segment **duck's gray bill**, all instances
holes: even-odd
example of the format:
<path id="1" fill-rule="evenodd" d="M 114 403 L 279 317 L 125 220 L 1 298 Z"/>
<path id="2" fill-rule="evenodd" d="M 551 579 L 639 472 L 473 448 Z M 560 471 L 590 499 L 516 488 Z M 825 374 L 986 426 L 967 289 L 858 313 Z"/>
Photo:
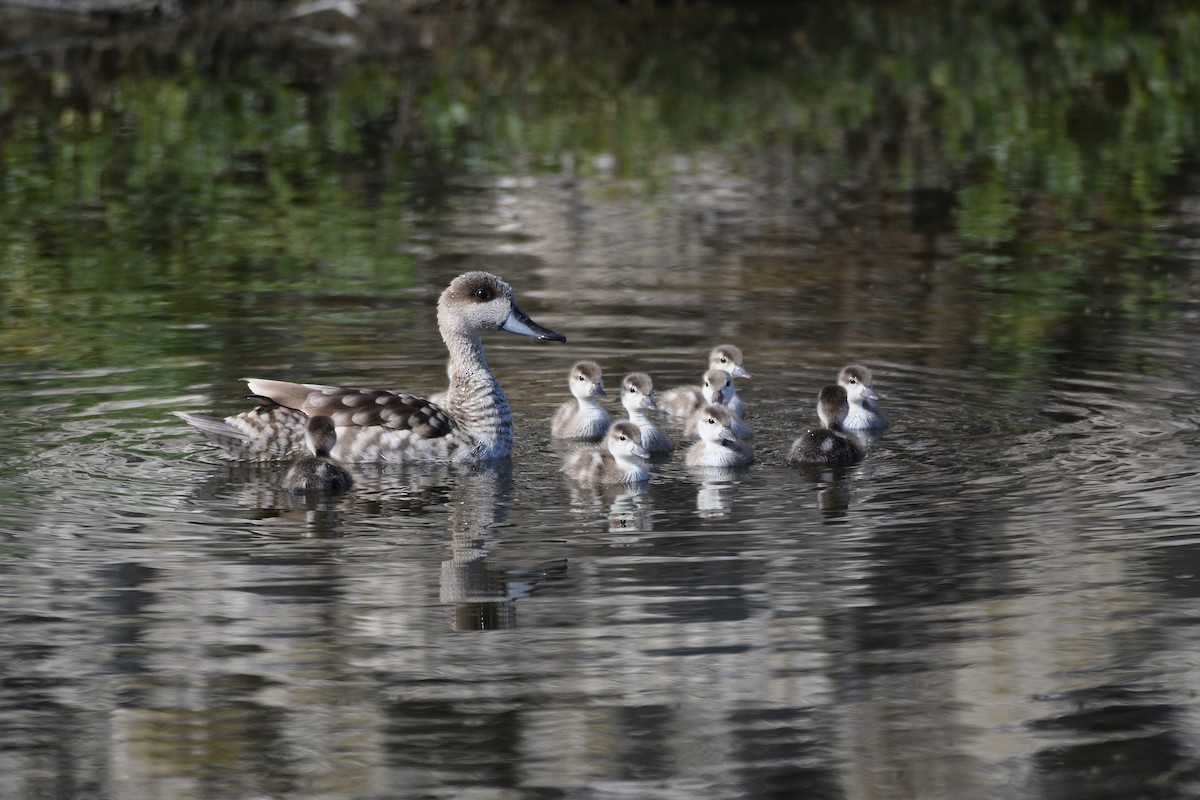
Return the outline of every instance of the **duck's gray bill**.
<path id="1" fill-rule="evenodd" d="M 505 331 L 538 339 L 565 342 L 566 337 L 533 321 L 529 316 L 515 306 L 501 327 Z"/>

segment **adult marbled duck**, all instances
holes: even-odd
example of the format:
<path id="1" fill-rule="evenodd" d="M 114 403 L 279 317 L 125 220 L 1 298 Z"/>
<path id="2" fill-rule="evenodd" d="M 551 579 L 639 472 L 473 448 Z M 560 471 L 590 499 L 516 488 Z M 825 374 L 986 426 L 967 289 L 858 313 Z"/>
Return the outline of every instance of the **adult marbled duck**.
<path id="1" fill-rule="evenodd" d="M 623 378 L 621 401 L 629 416 L 629 420 L 637 426 L 641 434 L 641 442 L 644 449 L 651 455 L 661 455 L 674 451 L 674 445 L 662 430 L 647 416 L 646 411 L 657 410 L 651 376 L 643 372 L 634 372 Z"/>
<path id="2" fill-rule="evenodd" d="M 753 452 L 732 431 L 730 427 L 732 416 L 724 405 L 709 404 L 698 412 L 697 429 L 700 440 L 691 446 L 685 455 L 685 463 L 690 466 L 711 467 L 729 467 L 744 466 L 753 462 Z"/>
<path id="3" fill-rule="evenodd" d="M 513 437 L 511 408 L 500 384 L 486 363 L 481 336 L 491 331 L 506 331 L 543 340 L 565 341 L 565 337 L 536 323 L 517 306 L 510 286 L 493 274 L 471 271 L 455 278 L 438 298 L 438 328 L 448 351 L 448 386 L 437 405 L 414 394 L 376 389 L 352 388 L 247 378 L 248 386 L 261 405 L 224 420 L 186 412 L 175 413 L 221 446 L 231 458 L 258 461 L 274 460 L 294 454 L 302 447 L 309 416 L 324 415 L 334 419 L 338 440 L 330 456 L 341 462 L 471 462 L 508 457 Z"/>
<path id="4" fill-rule="evenodd" d="M 561 471 L 572 479 L 583 482 L 611 484 L 636 483 L 647 479 L 649 473 L 645 461 L 649 454 L 641 445 L 641 434 L 638 426 L 627 420 L 620 420 L 611 425 L 601 444 L 583 448 L 571 455 L 561 467 Z"/>
<path id="5" fill-rule="evenodd" d="M 606 395 L 600 366 L 596 362 L 584 360 L 575 363 L 569 371 L 568 386 L 574 399 L 565 402 L 556 411 L 551 423 L 551 435 L 556 438 L 596 441 L 603 437 L 611 422 L 610 414 L 597 402 L 597 397 Z"/>
<path id="6" fill-rule="evenodd" d="M 353 483 L 350 473 L 329 455 L 337 442 L 336 428 L 332 418 L 322 415 L 308 417 L 305 439 L 309 453 L 299 458 L 288 470 L 282 484 L 284 489 L 294 494 L 317 493 L 339 494 L 348 491 Z"/>
<path id="7" fill-rule="evenodd" d="M 866 455 L 862 445 L 844 430 L 844 422 L 850 410 L 847 391 L 840 385 L 828 385 L 820 391 L 818 399 L 818 414 L 824 427 L 807 431 L 795 440 L 786 459 L 789 464 L 804 464 L 830 466 L 850 465 L 859 461 Z"/>
<path id="8" fill-rule="evenodd" d="M 660 407 L 671 415 L 685 418 L 689 418 L 707 403 L 702 394 L 702 386 L 683 386 L 670 389 L 663 393 L 659 400 Z M 726 372 L 733 378 L 751 378 L 751 374 L 744 368 L 742 350 L 731 344 L 721 344 L 710 350 L 708 370 L 717 369 Z M 732 414 L 740 419 L 744 416 L 744 404 L 731 383 L 729 396 L 725 403 Z"/>
<path id="9" fill-rule="evenodd" d="M 849 413 L 844 424 L 845 428 L 855 430 L 882 429 L 888 427 L 889 422 L 887 416 L 878 403 L 879 397 L 874 388 L 872 375 L 867 367 L 856 364 L 843 368 L 838 377 L 838 382 L 847 392 L 849 404 Z"/>

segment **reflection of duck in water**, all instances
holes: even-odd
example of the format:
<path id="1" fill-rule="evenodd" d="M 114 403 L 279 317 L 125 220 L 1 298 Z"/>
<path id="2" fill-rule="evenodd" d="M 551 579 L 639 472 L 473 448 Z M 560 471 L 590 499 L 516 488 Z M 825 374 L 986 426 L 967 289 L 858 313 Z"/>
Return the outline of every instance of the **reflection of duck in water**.
<path id="1" fill-rule="evenodd" d="M 861 460 L 865 455 L 865 448 L 845 432 L 843 426 L 850 409 L 846 390 L 841 385 L 828 385 L 820 391 L 818 401 L 818 414 L 825 428 L 808 430 L 793 442 L 787 460 L 789 464 L 802 464 L 834 466 L 851 464 Z"/>
<path id="2" fill-rule="evenodd" d="M 659 405 L 670 414 L 687 419 L 691 418 L 695 412 L 711 401 L 703 397 L 701 386 L 683 386 L 666 390 L 660 399 Z M 750 378 L 751 374 L 743 367 L 743 355 L 740 349 L 730 344 L 723 344 L 713 348 L 709 355 L 708 369 L 725 371 L 732 378 Z M 731 382 L 724 403 L 735 417 L 742 418 L 744 414 L 743 404 Z"/>
<path id="3" fill-rule="evenodd" d="M 556 438 L 589 440 L 594 441 L 602 438 L 611 421 L 609 414 L 595 399 L 606 394 L 600 366 L 596 362 L 584 360 L 574 364 L 569 373 L 569 388 L 574 399 L 566 401 L 557 410 L 551 422 L 551 435 Z"/>
<path id="4" fill-rule="evenodd" d="M 867 367 L 855 364 L 846 367 L 839 373 L 838 382 L 846 391 L 849 403 L 849 412 L 843 425 L 846 429 L 857 430 L 882 429 L 887 427 L 889 423 L 887 416 L 878 403 L 879 397 L 874 388 L 872 375 Z"/>
<path id="5" fill-rule="evenodd" d="M 572 454 L 562 466 L 561 471 L 574 480 L 590 483 L 609 484 L 634 483 L 646 480 L 649 475 L 645 461 L 649 455 L 642 446 L 640 429 L 635 424 L 627 420 L 622 420 L 613 424 L 600 445 L 584 448 Z"/>
<path id="6" fill-rule="evenodd" d="M 348 491 L 353 483 L 352 477 L 330 454 L 336 444 L 337 436 L 333 420 L 327 416 L 317 415 L 308 418 L 306 437 L 309 453 L 299 458 L 290 468 L 286 474 L 282 485 L 285 490 L 294 494 L 313 493 L 324 493 L 339 494 Z"/>
<path id="7" fill-rule="evenodd" d="M 509 558 L 493 564 L 492 552 L 498 545 L 496 531 L 503 529 L 508 510 L 512 507 L 512 482 L 511 465 L 507 462 L 496 462 L 478 467 L 460 467 L 461 472 L 450 482 L 446 505 L 449 516 L 449 558 L 441 563 L 439 580 L 441 601 L 451 607 L 451 623 L 455 630 L 489 630 L 515 627 L 517 623 L 517 600 L 527 597 L 567 574 L 566 559 L 551 559 L 518 565 L 511 564 Z"/>
<path id="8" fill-rule="evenodd" d="M 691 446 L 684 457 L 688 466 L 715 467 L 729 467 L 744 466 L 753 462 L 753 454 L 749 447 L 739 440 L 731 429 L 733 417 L 724 405 L 710 404 L 701 409 L 697 416 L 697 430 L 700 440 Z"/>
<path id="9" fill-rule="evenodd" d="M 629 416 L 629 420 L 637 426 L 641 434 L 641 445 L 651 455 L 667 454 L 673 451 L 674 446 L 670 440 L 645 413 L 646 410 L 656 410 L 652 381 L 648 373 L 637 372 L 628 374 L 623 380 L 621 401 Z"/>
<path id="10" fill-rule="evenodd" d="M 438 300 L 438 327 L 449 353 L 447 369 L 449 384 L 437 404 L 412 394 L 374 389 L 347 388 L 256 379 L 246 380 L 252 392 L 264 401 L 256 408 L 222 420 L 183 411 L 176 414 L 214 441 L 235 459 L 262 461 L 286 457 L 301 450 L 309 415 L 331 416 L 338 430 L 334 457 L 345 462 L 473 462 L 509 456 L 512 443 L 512 414 L 506 395 L 485 361 L 481 338 L 484 333 L 501 330 L 545 340 L 565 341 L 565 337 L 535 323 L 517 307 L 511 287 L 495 275 L 471 271 L 455 278 Z"/>

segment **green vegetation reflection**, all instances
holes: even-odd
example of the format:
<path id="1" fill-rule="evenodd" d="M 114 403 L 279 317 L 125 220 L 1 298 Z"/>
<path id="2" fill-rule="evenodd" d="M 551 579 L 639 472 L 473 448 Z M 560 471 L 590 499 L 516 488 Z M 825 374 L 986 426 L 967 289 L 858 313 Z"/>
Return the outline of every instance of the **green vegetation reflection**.
<path id="1" fill-rule="evenodd" d="M 512 4 L 502 13 L 451 11 L 408 18 L 393 9 L 363 8 L 376 16 L 356 30 L 357 50 L 305 48 L 284 36 L 264 45 L 262 31 L 184 26 L 164 41 L 100 37 L 54 61 L 14 57 L 0 63 L 0 275 L 4 345 L 46 349 L 65 321 L 104 319 L 103 298 L 176 315 L 220 305 L 245 313 L 246 298 L 278 299 L 285 289 L 371 287 L 382 293 L 409 287 L 422 234 L 438 229 L 457 180 L 472 175 L 571 174 L 601 192 L 628 185 L 650 214 L 676 171 L 717 160 L 743 176 L 775 175 L 783 162 L 798 196 L 851 189 L 876 195 L 897 215 L 912 193 L 935 188 L 953 194 L 952 233 L 992 302 L 1011 303 L 989 341 L 1028 349 L 1056 319 L 1094 304 L 1088 288 L 1099 269 L 1116 271 L 1127 294 L 1113 305 L 1123 314 L 1151 314 L 1164 293 L 1160 264 L 1174 178 L 1200 142 L 1200 11 L 1191 3 L 1074 3 L 1070 12 L 1031 0 L 998 3 L 855 3 L 789 7 Z M 993 292 L 1016 275 L 1017 291 Z"/>

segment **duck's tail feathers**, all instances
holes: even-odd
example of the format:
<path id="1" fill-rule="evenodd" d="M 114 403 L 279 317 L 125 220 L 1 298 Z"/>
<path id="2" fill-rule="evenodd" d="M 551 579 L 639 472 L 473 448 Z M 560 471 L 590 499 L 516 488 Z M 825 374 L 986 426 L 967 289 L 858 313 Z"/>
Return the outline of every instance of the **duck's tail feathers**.
<path id="1" fill-rule="evenodd" d="M 273 405 L 264 405 L 225 420 L 189 412 L 172 412 L 221 448 L 226 456 L 234 460 L 267 461 L 291 458 L 302 449 L 306 417 L 300 412 Z"/>
<path id="2" fill-rule="evenodd" d="M 224 447 L 228 445 L 243 446 L 249 442 L 250 438 L 248 434 L 234 427 L 224 420 L 190 412 L 170 412 L 196 429 L 212 441 Z"/>

